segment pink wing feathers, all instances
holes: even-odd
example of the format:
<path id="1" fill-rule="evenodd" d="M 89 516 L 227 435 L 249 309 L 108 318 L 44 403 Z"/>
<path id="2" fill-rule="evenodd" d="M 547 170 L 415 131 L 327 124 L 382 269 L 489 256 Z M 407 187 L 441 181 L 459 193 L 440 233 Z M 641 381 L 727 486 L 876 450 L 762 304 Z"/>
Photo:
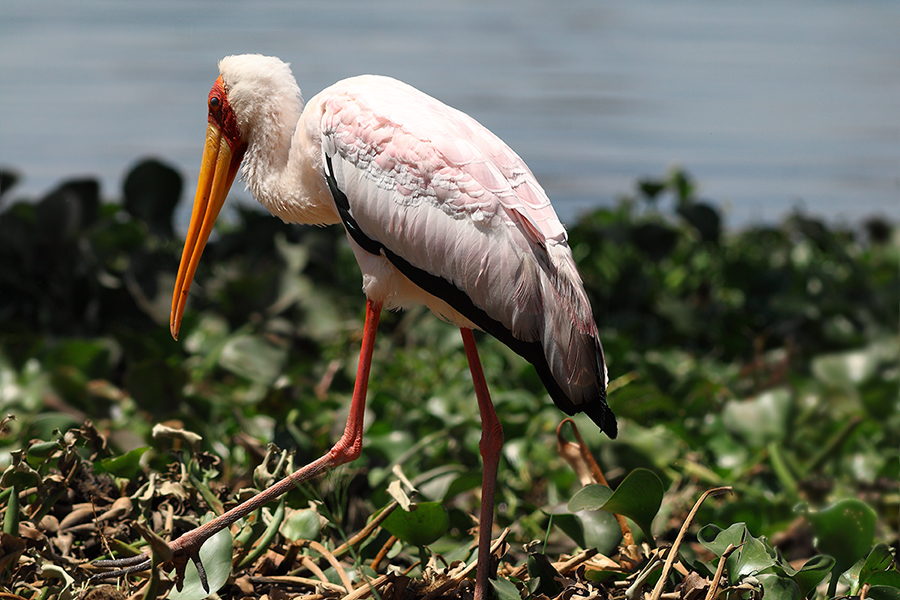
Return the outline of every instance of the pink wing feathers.
<path id="1" fill-rule="evenodd" d="M 605 405 L 606 369 L 590 306 L 566 241 L 566 233 L 547 196 L 523 161 L 501 140 L 470 117 L 396 80 L 371 75 L 341 81 L 310 101 L 320 105 L 323 169 L 347 202 L 347 219 L 376 245 L 367 250 L 382 255 L 420 288 L 446 302 L 473 324 L 492 333 L 535 364 L 556 403 L 569 414 L 585 409 L 603 428 L 615 430 L 615 422 Z M 368 295 L 374 293 L 380 274 L 372 259 L 359 262 L 369 280 Z M 416 298 L 384 298 L 399 305 Z M 448 314 L 442 315 L 460 325 L 472 326 Z M 557 389 L 547 383 L 551 377 Z"/>

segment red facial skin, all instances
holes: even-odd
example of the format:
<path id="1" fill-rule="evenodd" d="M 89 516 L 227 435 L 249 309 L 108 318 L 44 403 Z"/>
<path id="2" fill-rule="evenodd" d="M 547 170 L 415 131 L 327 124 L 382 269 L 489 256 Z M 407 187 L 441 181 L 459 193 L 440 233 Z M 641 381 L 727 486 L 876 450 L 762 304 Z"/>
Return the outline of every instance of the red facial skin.
<path id="1" fill-rule="evenodd" d="M 246 149 L 246 144 L 243 139 L 236 121 L 235 114 L 228 101 L 227 95 L 221 75 L 215 82 L 210 92 L 208 99 L 209 112 L 208 121 L 216 125 L 227 140 L 236 159 L 240 159 Z"/>

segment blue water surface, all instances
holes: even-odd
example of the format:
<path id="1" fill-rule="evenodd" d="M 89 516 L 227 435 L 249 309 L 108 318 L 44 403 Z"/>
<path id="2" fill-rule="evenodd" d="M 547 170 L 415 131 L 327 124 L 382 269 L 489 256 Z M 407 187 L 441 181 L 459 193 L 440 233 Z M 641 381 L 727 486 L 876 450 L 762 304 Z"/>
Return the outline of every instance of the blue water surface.
<path id="1" fill-rule="evenodd" d="M 192 199 L 206 125 L 206 95 L 217 74 L 216 61 L 226 54 L 252 52 L 277 55 L 290 62 L 307 97 L 342 77 L 378 72 L 400 78 L 471 114 L 507 141 L 527 162 L 547 190 L 564 222 L 631 190 L 636 177 L 661 174 L 674 165 L 684 166 L 701 182 L 703 195 L 721 202 L 730 225 L 775 221 L 796 207 L 834 221 L 854 221 L 871 214 L 900 215 L 900 3 L 869 1 L 706 1 L 693 0 L 606 2 L 598 0 L 436 1 L 228 1 L 6 0 L 0 4 L 0 163 L 25 175 L 18 195 L 37 195 L 71 175 L 98 175 L 105 198 L 117 198 L 125 172 L 140 157 L 155 156 L 170 162 L 186 175 L 186 200 Z M 241 185 L 231 195 L 248 199 Z M 179 220 L 187 220 L 187 200 Z"/>

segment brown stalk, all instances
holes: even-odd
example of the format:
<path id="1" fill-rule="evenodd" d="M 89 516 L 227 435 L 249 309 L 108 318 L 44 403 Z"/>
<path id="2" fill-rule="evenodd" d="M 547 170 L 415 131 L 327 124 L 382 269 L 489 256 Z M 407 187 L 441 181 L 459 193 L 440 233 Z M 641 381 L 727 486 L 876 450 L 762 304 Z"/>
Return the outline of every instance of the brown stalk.
<path id="1" fill-rule="evenodd" d="M 687 517 L 672 546 L 660 577 L 648 600 L 660 600 L 663 588 L 673 565 L 678 555 L 678 551 L 683 540 L 698 510 L 707 497 L 714 494 L 718 494 L 732 491 L 732 487 L 721 487 L 708 490 L 702 494 L 693 507 Z"/>

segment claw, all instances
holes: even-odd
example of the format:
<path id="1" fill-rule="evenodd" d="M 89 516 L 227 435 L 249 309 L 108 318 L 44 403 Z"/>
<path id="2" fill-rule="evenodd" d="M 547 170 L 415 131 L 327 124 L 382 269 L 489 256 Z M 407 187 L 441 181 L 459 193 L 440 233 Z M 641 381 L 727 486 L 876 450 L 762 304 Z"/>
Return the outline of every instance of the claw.
<path id="1" fill-rule="evenodd" d="M 205 592 L 210 593 L 210 588 L 207 579 L 205 568 L 202 563 L 200 559 L 199 553 L 198 551 L 189 555 L 197 570 L 200 581 L 203 588 Z"/>
<path id="2" fill-rule="evenodd" d="M 205 592 L 209 593 L 210 589 L 205 568 L 201 561 L 198 550 L 191 551 L 187 549 L 182 549 L 176 551 L 171 561 L 175 569 L 175 584 L 178 591 L 182 591 L 185 575 L 185 570 L 188 558 L 192 561 L 197 570 L 200 581 Z"/>

